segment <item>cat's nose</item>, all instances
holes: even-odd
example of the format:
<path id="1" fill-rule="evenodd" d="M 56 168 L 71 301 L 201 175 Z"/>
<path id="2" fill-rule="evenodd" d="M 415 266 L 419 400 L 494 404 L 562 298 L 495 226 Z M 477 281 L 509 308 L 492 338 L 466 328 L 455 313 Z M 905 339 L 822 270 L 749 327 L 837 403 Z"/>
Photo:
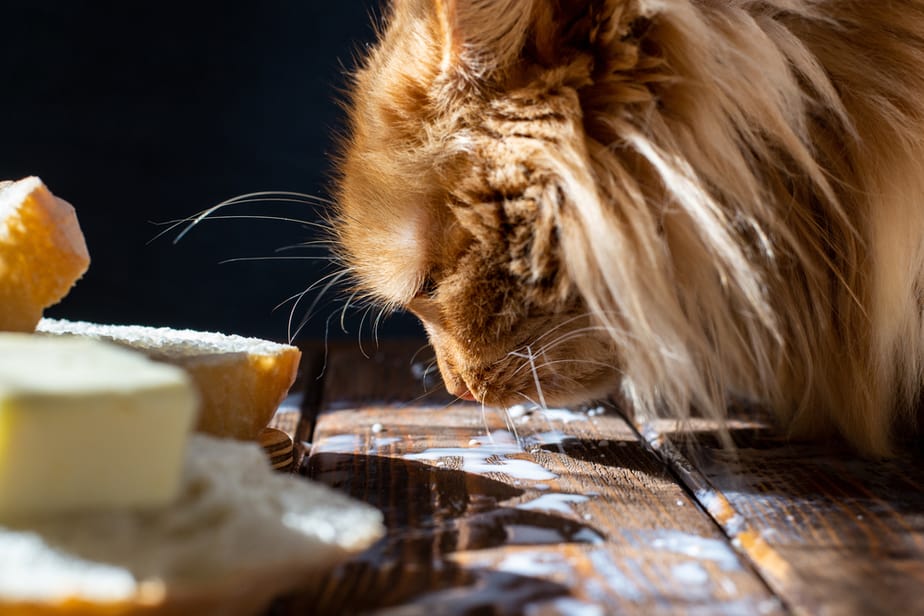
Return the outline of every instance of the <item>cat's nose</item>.
<path id="1" fill-rule="evenodd" d="M 478 401 L 465 384 L 458 384 L 460 386 L 451 388 L 449 393 L 454 396 L 462 400 L 471 401 Z"/>

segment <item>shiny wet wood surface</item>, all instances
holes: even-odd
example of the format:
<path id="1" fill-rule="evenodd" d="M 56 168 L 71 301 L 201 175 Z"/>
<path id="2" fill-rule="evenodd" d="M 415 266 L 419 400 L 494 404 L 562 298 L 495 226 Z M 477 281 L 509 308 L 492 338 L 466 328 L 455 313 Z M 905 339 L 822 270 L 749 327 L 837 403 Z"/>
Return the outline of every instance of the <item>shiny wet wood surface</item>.
<path id="1" fill-rule="evenodd" d="M 336 569 L 312 590 L 278 599 L 273 614 L 727 614 L 924 614 L 924 456 L 910 452 L 890 461 L 871 462 L 832 447 L 783 442 L 755 413 L 737 410 L 729 426 L 736 448 L 723 447 L 708 422 L 694 422 L 681 432 L 670 421 L 632 423 L 608 403 L 570 411 L 522 407 L 505 411 L 451 398 L 427 369 L 432 354 L 419 343 L 387 341 L 362 353 L 356 344 L 321 349 L 307 348 L 299 388 L 305 394 L 300 408 L 282 407 L 272 425 L 311 447 L 294 469 L 382 509 L 389 533 L 378 544 Z"/>

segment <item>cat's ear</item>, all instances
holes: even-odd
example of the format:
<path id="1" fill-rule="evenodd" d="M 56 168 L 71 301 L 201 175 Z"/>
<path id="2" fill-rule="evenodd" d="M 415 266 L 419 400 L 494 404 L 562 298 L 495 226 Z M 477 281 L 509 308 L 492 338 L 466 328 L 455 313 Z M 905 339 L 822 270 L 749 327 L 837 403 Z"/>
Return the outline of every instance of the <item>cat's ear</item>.
<path id="1" fill-rule="evenodd" d="M 484 76 L 509 66 L 521 53 L 534 19 L 539 0 L 433 0 L 442 48 L 442 73 L 447 74 L 473 74 Z"/>

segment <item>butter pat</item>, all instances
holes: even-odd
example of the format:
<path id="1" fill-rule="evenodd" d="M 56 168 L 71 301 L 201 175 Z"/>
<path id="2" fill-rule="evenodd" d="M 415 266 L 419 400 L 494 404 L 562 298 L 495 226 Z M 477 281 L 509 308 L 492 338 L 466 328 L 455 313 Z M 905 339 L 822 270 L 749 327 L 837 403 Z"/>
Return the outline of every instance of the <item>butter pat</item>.
<path id="1" fill-rule="evenodd" d="M 151 361 L 138 353 L 99 341 L 79 338 L 0 333 L 0 516 L 4 518 L 87 509 L 144 508 L 165 505 L 177 497 L 185 445 L 197 412 L 198 396 L 187 375 L 179 368 Z"/>

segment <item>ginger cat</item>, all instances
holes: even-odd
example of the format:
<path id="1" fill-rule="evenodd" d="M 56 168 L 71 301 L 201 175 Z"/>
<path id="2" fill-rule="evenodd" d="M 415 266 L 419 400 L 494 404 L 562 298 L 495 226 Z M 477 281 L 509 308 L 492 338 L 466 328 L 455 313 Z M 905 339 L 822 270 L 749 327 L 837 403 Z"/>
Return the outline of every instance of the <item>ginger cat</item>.
<path id="1" fill-rule="evenodd" d="M 354 77 L 333 228 L 344 260 L 360 292 L 390 308 L 411 310 L 424 322 L 449 391 L 497 406 L 535 401 L 563 405 L 614 393 L 640 411 L 687 416 L 690 407 L 720 418 L 731 395 L 766 404 L 795 438 L 842 436 L 864 455 L 887 455 L 900 431 L 913 424 L 922 386 L 924 347 L 924 1 L 903 0 L 394 0 L 379 39 Z"/>

